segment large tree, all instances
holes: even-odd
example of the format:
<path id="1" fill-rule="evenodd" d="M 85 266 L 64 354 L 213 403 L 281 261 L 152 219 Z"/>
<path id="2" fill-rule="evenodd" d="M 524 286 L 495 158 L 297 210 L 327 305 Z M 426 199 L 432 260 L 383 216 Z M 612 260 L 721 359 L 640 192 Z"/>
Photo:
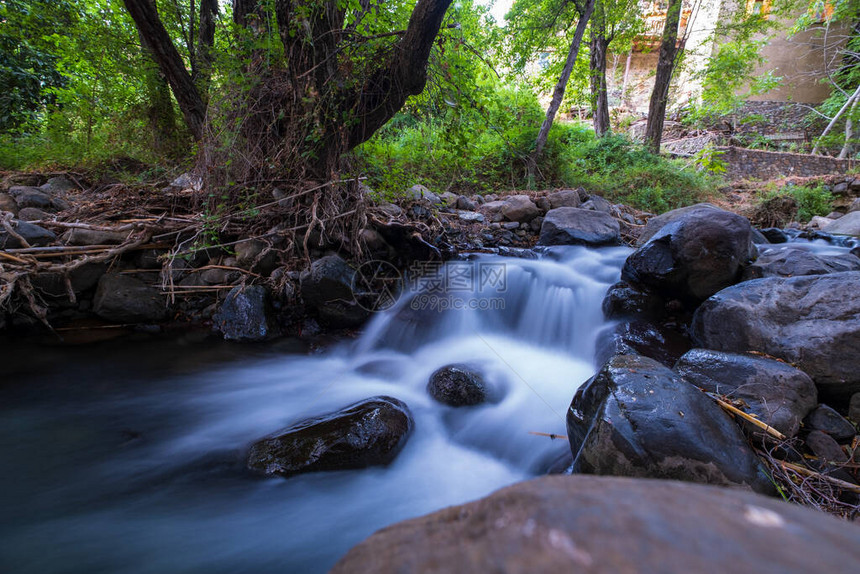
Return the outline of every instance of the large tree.
<path id="1" fill-rule="evenodd" d="M 668 4 L 659 53 L 655 77 L 655 82 L 650 101 L 645 136 L 646 145 L 652 153 L 659 154 L 671 80 L 674 72 L 678 54 L 678 36 L 681 18 L 683 0 L 668 0 Z"/>
<path id="2" fill-rule="evenodd" d="M 233 0 L 233 18 L 241 40 L 254 47 L 251 57 L 235 54 L 243 62 L 244 92 L 219 108 L 219 113 L 230 114 L 238 138 L 248 145 L 238 148 L 241 161 L 264 171 L 277 171 L 281 177 L 309 178 L 325 181 L 334 177 L 340 156 L 368 139 L 400 109 L 408 97 L 422 92 L 426 82 L 428 58 L 451 0 L 417 0 L 403 29 L 390 29 L 399 22 L 396 11 L 406 4 L 369 0 Z M 190 131 L 205 149 L 212 110 L 207 117 L 208 52 L 215 2 L 202 2 L 209 9 L 200 9 L 200 44 L 194 69 L 189 70 L 163 24 L 152 0 L 123 0 L 126 7 L 173 92 Z"/>

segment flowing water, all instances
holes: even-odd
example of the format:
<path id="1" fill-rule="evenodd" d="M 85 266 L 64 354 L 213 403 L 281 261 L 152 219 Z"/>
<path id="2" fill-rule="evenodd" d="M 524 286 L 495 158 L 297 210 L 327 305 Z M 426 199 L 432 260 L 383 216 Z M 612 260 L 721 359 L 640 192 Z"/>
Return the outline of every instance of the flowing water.
<path id="1" fill-rule="evenodd" d="M 433 271 L 441 282 L 424 283 L 373 319 L 359 339 L 310 356 L 287 341 L 272 346 L 242 346 L 189 338 L 116 342 L 81 348 L 3 347 L 3 375 L 0 387 L 0 509 L 0 572 L 31 573 L 324 572 L 354 544 L 388 524 L 484 496 L 499 488 L 543 472 L 569 451 L 566 441 L 533 436 L 529 431 L 565 434 L 564 413 L 576 389 L 596 371 L 592 359 L 598 331 L 606 326 L 600 306 L 607 287 L 617 280 L 629 249 L 568 247 L 549 250 L 538 260 L 483 256 Z M 385 393 L 409 404 L 416 427 L 402 452 L 389 467 L 265 479 L 243 471 L 241 456 L 251 442 L 304 418 L 336 410 L 356 401 Z M 424 390 L 430 374 L 441 366 L 459 361 L 479 366 L 492 388 L 491 403 L 457 410 L 434 402 Z"/>
<path id="2" fill-rule="evenodd" d="M 618 279 L 627 248 L 592 250 L 575 247 L 550 250 L 537 260 L 483 256 L 433 271 L 443 283 L 416 285 L 420 292 L 404 294 L 395 306 L 375 316 L 359 339 L 313 355 L 280 346 L 244 346 L 186 340 L 106 343 L 81 349 L 4 350 L 5 379 L 0 388 L 0 507 L 0 571 L 14 573 L 324 572 L 354 544 L 387 524 L 483 496 L 499 488 L 541 473 L 569 450 L 566 442 L 530 435 L 529 430 L 564 434 L 564 413 L 577 387 L 592 374 L 595 338 L 604 321 L 599 305 L 608 286 Z M 407 402 L 415 419 L 414 432 L 398 457 L 389 467 L 265 479 L 242 470 L 241 455 L 251 442 L 305 417 L 333 411 L 358 400 L 384 393 Z M 491 403 L 457 410 L 434 402 L 424 390 L 430 374 L 444 365 L 463 361 L 480 367 L 492 388 Z"/>

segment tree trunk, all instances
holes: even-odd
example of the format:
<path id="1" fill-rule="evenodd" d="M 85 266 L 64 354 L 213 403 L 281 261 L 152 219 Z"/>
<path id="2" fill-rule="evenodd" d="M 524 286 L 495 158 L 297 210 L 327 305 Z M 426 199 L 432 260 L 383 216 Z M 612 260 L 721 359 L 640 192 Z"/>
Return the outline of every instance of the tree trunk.
<path id="1" fill-rule="evenodd" d="M 843 146 L 837 159 L 844 159 L 848 157 L 852 151 L 853 145 L 852 140 L 854 136 L 853 123 L 853 117 L 858 104 L 860 101 L 860 97 L 855 95 L 852 105 L 846 117 L 845 138 Z"/>
<path id="2" fill-rule="evenodd" d="M 598 27 L 592 22 L 592 36 L 590 44 L 590 69 L 591 73 L 590 82 L 592 101 L 593 126 L 597 136 L 602 137 L 611 131 L 606 76 L 606 53 L 609 42 L 605 35 L 605 26 L 601 23 Z"/>
<path id="3" fill-rule="evenodd" d="M 124 0 L 125 5 L 158 66 L 169 84 L 191 134 L 198 140 L 202 139 L 206 110 L 206 106 L 189 74 L 179 53 L 172 42 L 160 19 L 154 4 L 147 0 Z"/>
<path id="4" fill-rule="evenodd" d="M 655 78 L 655 82 L 650 101 L 645 136 L 646 145 L 651 152 L 657 154 L 659 153 L 670 85 L 676 61 L 677 51 L 677 43 L 682 5 L 682 0 L 669 0 L 666 19 L 662 36 Z"/>
<path id="5" fill-rule="evenodd" d="M 591 17 L 595 6 L 595 0 L 586 0 L 584 7 L 579 13 L 579 19 L 564 67 L 554 90 L 552 99 L 547 110 L 546 115 L 536 140 L 534 151 L 528 160 L 527 165 L 529 183 L 535 179 L 536 166 L 547 140 L 550 129 L 563 99 L 567 84 L 576 61 L 579 49 L 588 21 Z"/>
<path id="6" fill-rule="evenodd" d="M 860 97 L 860 84 L 850 97 L 846 101 L 837 113 L 831 120 L 819 137 L 818 140 L 814 146 L 811 154 L 818 154 L 821 140 L 825 137 L 836 124 L 839 119 L 852 105 L 854 101 Z"/>
<path id="7" fill-rule="evenodd" d="M 215 19 L 218 13 L 218 0 L 202 0 L 200 4 L 199 31 L 197 50 L 198 65 L 197 70 L 197 76 L 193 78 L 204 101 L 208 100 L 208 93 L 211 76 L 215 33 Z"/>

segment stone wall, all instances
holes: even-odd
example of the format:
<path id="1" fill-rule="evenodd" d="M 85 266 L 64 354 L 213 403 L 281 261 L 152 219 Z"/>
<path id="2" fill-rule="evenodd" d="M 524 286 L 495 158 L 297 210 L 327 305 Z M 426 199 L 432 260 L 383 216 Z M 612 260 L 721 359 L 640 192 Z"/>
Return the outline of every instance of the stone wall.
<path id="1" fill-rule="evenodd" d="M 846 173 L 849 169 L 858 167 L 858 161 L 849 159 L 841 160 L 832 157 L 760 150 L 732 147 L 721 147 L 717 149 L 724 152 L 721 158 L 727 165 L 726 177 L 733 181 L 748 179 L 764 180 L 792 176 L 808 177 Z"/>

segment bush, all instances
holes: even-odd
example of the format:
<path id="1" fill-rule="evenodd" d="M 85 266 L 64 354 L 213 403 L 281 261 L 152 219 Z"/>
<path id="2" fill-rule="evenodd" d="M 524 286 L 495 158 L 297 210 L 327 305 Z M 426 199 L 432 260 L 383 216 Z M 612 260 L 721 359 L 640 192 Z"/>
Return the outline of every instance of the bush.
<path id="1" fill-rule="evenodd" d="M 784 198 L 792 200 L 781 204 L 796 206 L 796 212 L 786 216 L 802 222 L 808 222 L 813 216 L 825 216 L 832 211 L 833 196 L 822 183 L 812 186 L 804 186 L 788 185 L 778 190 L 772 189 L 760 197 L 759 202 L 760 206 L 774 204 L 774 200 L 778 198 Z"/>

